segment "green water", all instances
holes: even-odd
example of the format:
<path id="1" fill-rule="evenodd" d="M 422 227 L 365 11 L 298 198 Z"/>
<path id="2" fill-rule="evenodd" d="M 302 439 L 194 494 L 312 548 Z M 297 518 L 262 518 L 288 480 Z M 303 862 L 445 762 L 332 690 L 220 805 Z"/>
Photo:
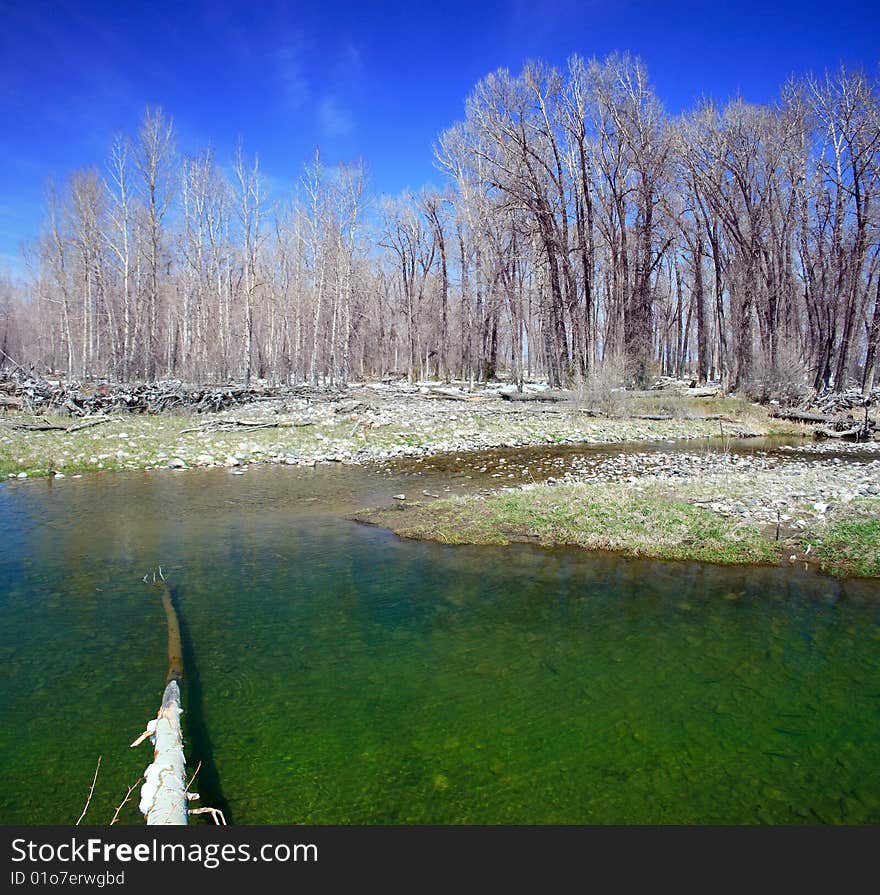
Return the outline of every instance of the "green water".
<path id="1" fill-rule="evenodd" d="M 880 583 L 839 583 L 799 569 L 727 569 L 528 548 L 453 548 L 407 541 L 345 520 L 345 511 L 418 487 L 442 488 L 442 478 L 374 474 L 338 467 L 324 470 L 253 469 L 238 478 L 223 471 L 110 475 L 0 486 L 0 659 L 0 823 L 73 823 L 82 809 L 99 754 L 103 762 L 86 821 L 105 824 L 149 760 L 150 747 L 127 748 L 157 709 L 165 675 L 165 627 L 159 597 L 140 577 L 160 562 L 173 586 L 188 641 L 183 721 L 190 767 L 204 763 L 194 788 L 238 823 L 878 823 L 880 814 Z M 141 823 L 134 799 L 119 813 L 122 823 Z"/>

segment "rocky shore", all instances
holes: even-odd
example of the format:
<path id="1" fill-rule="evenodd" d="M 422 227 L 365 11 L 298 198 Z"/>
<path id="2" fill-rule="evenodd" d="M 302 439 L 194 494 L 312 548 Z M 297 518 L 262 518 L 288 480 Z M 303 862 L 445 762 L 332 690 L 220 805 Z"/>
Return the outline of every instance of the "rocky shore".
<path id="1" fill-rule="evenodd" d="M 623 483 L 638 493 L 650 488 L 654 492 L 666 490 L 670 495 L 686 491 L 689 502 L 726 517 L 766 526 L 780 525 L 781 531 L 802 531 L 817 523 L 823 523 L 835 512 L 855 500 L 880 496 L 880 442 L 858 445 L 825 445 L 783 446 L 777 453 L 757 452 L 746 455 L 725 453 L 637 452 L 597 459 L 574 457 L 560 478 L 550 477 L 549 484 L 589 483 L 594 484 Z M 524 490 L 536 487 L 526 484 Z"/>
<path id="2" fill-rule="evenodd" d="M 601 417 L 573 402 L 535 400 L 525 403 L 501 400 L 502 389 L 478 389 L 392 386 L 380 383 L 264 401 L 212 414 L 115 415 L 87 420 L 88 426 L 59 417 L 26 417 L 8 412 L 0 420 L 0 474 L 17 477 L 114 469 L 186 468 L 220 466 L 238 469 L 263 462 L 305 467 L 320 463 L 386 462 L 401 458 L 550 444 L 617 444 L 641 441 L 746 437 L 770 433 L 792 434 L 808 431 L 803 425 L 773 419 L 765 409 L 736 399 L 679 399 L 671 408 L 668 399 L 634 401 L 614 417 Z"/>

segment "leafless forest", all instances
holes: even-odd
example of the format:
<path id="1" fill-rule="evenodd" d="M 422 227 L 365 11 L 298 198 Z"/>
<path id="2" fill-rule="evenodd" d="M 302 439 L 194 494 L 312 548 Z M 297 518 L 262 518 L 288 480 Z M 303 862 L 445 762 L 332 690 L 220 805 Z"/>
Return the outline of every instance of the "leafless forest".
<path id="1" fill-rule="evenodd" d="M 518 75 L 497 71 L 476 84 L 461 121 L 440 134 L 433 149 L 443 189 L 389 198 L 373 197 L 363 162 L 326 168 L 318 152 L 304 166 L 294 196 L 269 195 L 256 154 L 242 147 L 231 160 L 177 153 L 172 119 L 160 109 L 147 110 L 138 134 L 116 136 L 101 170 L 85 169 L 47 190 L 45 229 L 28 251 L 26 280 L 0 284 L 0 347 L 4 360 L 83 378 L 217 380 L 262 378 L 276 383 L 337 383 L 389 374 L 476 380 L 545 376 L 554 386 L 599 376 L 641 385 L 659 374 L 718 380 L 760 398 L 803 383 L 818 389 L 856 383 L 868 391 L 880 377 L 880 113 L 877 82 L 861 72 L 844 70 L 787 82 L 773 105 L 702 102 L 679 118 L 666 113 L 640 62 L 624 54 L 601 61 L 572 57 L 564 71 L 532 62 Z"/>

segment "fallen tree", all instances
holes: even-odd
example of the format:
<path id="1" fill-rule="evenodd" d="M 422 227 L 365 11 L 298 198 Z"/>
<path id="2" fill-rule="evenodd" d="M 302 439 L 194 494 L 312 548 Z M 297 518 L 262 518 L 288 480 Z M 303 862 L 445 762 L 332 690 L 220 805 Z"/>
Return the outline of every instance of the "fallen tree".
<path id="1" fill-rule="evenodd" d="M 560 402 L 571 401 L 575 399 L 575 394 L 571 391 L 552 389 L 547 389 L 537 392 L 529 392 L 503 391 L 499 393 L 502 399 L 513 402 Z"/>
<path id="2" fill-rule="evenodd" d="M 189 803 L 199 798 L 198 793 L 191 793 L 186 778 L 186 762 L 180 717 L 183 712 L 180 689 L 184 669 L 182 643 L 179 621 L 167 582 L 160 567 L 157 575 L 153 573 L 153 585 L 159 588 L 166 620 L 168 649 L 168 670 L 161 704 L 156 719 L 150 721 L 145 731 L 131 744 L 132 749 L 149 738 L 154 746 L 153 761 L 146 768 L 140 796 L 139 810 L 145 816 L 147 825 L 186 825 L 190 814 L 210 813 L 216 823 L 225 825 L 225 819 L 219 810 L 211 808 L 189 809 Z"/>
<path id="3" fill-rule="evenodd" d="M 312 421 L 308 420 L 283 421 L 277 420 L 258 420 L 254 421 L 248 420 L 224 419 L 210 421 L 200 426 L 182 430 L 180 434 L 186 434 L 196 432 L 202 433 L 243 430 L 248 431 L 271 428 L 301 428 L 313 425 Z"/>
<path id="4" fill-rule="evenodd" d="M 824 423 L 832 421 L 833 417 L 826 414 L 799 410 L 779 410 L 770 414 L 774 418 L 790 421 L 810 423 Z"/>
<path id="5" fill-rule="evenodd" d="M 16 421 L 3 421 L 3 425 L 9 428 L 19 431 L 44 432 L 58 432 L 66 434 L 72 433 L 108 422 L 114 419 L 115 417 L 105 416 L 94 418 L 87 418 L 82 422 L 68 426 L 64 426 L 46 422 L 36 423 Z"/>

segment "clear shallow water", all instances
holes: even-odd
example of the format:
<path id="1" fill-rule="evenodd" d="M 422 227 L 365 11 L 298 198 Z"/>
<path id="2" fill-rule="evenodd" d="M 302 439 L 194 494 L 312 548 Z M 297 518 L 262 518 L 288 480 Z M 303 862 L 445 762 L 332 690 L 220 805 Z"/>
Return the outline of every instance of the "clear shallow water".
<path id="1" fill-rule="evenodd" d="M 105 824 L 149 759 L 149 747 L 127 748 L 159 705 L 166 663 L 164 618 L 157 594 L 140 577 L 160 563 L 171 581 L 184 623 L 187 666 L 183 721 L 190 766 L 205 762 L 194 787 L 238 823 L 878 823 L 880 817 L 880 584 L 836 581 L 791 568 L 729 569 L 530 548 L 454 548 L 399 540 L 386 532 L 344 520 L 345 511 L 386 499 L 398 490 L 441 489 L 443 477 L 389 475 L 338 466 L 306 472 L 264 467 L 235 478 L 224 471 L 111 475 L 0 487 L 0 606 L 4 619 L 0 641 L 0 823 L 73 823 L 81 811 L 99 754 L 103 764 L 86 821 Z M 123 822 L 141 822 L 131 802 L 120 814 Z"/>

